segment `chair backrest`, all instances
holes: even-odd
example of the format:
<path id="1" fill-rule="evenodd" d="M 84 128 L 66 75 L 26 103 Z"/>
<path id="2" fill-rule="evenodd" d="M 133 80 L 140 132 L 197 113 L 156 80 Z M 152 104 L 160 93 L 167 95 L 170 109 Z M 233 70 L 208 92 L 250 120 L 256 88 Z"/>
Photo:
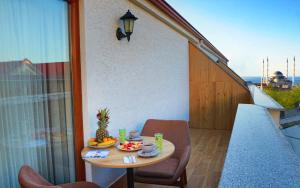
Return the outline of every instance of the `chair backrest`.
<path id="1" fill-rule="evenodd" d="M 185 148 L 191 144 L 190 141 L 189 127 L 187 121 L 177 120 L 162 120 L 150 119 L 148 120 L 147 120 L 141 133 L 142 136 L 154 136 L 155 133 L 163 133 L 163 137 L 167 140 L 172 142 L 175 146 L 175 152 L 173 156 L 173 157 L 180 158 L 181 155 Z"/>
<path id="2" fill-rule="evenodd" d="M 55 186 L 46 180 L 36 172 L 29 166 L 27 165 L 23 165 L 25 166 L 22 166 L 19 172 L 19 176 L 18 177 L 21 188 L 60 188 L 59 186 Z"/>

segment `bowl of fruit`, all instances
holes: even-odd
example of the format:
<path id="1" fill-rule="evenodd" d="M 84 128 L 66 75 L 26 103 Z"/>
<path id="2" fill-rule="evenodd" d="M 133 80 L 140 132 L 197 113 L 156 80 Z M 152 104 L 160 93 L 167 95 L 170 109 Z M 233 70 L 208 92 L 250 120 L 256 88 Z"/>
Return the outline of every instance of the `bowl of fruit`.
<path id="1" fill-rule="evenodd" d="M 125 151 L 137 151 L 142 149 L 142 142 L 140 141 L 126 141 L 122 144 L 121 143 L 116 147 L 120 150 Z"/>
<path id="2" fill-rule="evenodd" d="M 104 137 L 102 142 L 98 142 L 97 139 L 98 138 L 90 138 L 88 141 L 88 146 L 92 148 L 99 149 L 107 148 L 112 146 L 116 144 L 117 143 L 117 139 L 112 137 L 106 137 L 105 139 Z"/>

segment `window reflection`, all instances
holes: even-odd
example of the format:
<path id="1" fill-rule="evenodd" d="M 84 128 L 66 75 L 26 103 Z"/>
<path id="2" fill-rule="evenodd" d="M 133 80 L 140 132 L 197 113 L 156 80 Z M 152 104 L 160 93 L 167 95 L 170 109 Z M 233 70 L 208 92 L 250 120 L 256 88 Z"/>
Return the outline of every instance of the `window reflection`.
<path id="1" fill-rule="evenodd" d="M 57 0 L 27 0 L 0 0 L 0 7 L 0 88 L 0 187 L 19 187 L 17 177 L 20 167 L 25 164 L 29 165 L 52 183 L 62 183 L 75 181 L 74 153 L 73 136 L 71 88 L 68 37 L 68 6 L 65 1 Z"/>

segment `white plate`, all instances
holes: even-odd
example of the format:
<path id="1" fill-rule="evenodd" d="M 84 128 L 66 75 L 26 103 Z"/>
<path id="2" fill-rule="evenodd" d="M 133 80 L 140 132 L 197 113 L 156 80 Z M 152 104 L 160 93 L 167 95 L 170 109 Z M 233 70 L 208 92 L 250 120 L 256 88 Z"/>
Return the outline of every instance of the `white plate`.
<path id="1" fill-rule="evenodd" d="M 137 152 L 137 153 L 139 157 L 148 158 L 157 156 L 160 152 L 158 152 L 160 151 L 156 149 L 151 152 L 149 152 L 147 153 L 142 151 L 142 150 Z"/>
<path id="2" fill-rule="evenodd" d="M 131 150 L 122 149 L 120 144 L 119 146 L 118 144 L 117 149 L 118 149 L 122 151 L 131 152 L 137 151 L 143 149 L 141 148 L 142 147 L 138 148 Z"/>

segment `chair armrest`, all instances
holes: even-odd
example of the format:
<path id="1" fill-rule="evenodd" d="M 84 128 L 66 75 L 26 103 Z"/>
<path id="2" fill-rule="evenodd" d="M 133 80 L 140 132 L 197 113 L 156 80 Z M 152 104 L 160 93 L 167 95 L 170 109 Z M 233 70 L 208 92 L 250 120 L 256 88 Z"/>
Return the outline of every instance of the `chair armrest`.
<path id="1" fill-rule="evenodd" d="M 174 177 L 176 177 L 176 179 L 181 176 L 181 175 L 185 169 L 189 161 L 189 160 L 191 153 L 191 147 L 190 145 L 186 147 L 185 148 L 179 159 L 179 164 L 175 173 Z"/>
<path id="2" fill-rule="evenodd" d="M 100 188 L 99 186 L 91 182 L 76 182 L 74 183 L 70 183 L 58 185 L 62 188 Z"/>

